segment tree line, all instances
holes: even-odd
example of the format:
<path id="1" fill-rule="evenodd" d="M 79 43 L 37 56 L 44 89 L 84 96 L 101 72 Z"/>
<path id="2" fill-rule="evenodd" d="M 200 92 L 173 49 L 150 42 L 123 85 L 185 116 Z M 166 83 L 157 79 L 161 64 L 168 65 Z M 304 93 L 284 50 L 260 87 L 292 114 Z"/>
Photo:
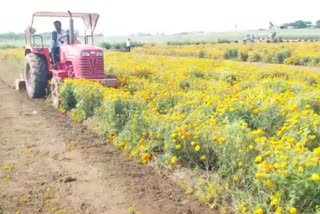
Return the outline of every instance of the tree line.
<path id="1" fill-rule="evenodd" d="M 318 20 L 314 23 L 310 21 L 296 20 L 298 21 L 295 21 L 290 23 L 286 23 L 280 26 L 281 29 L 286 29 L 290 28 L 294 29 L 298 29 L 315 28 L 320 28 L 320 20 Z"/>

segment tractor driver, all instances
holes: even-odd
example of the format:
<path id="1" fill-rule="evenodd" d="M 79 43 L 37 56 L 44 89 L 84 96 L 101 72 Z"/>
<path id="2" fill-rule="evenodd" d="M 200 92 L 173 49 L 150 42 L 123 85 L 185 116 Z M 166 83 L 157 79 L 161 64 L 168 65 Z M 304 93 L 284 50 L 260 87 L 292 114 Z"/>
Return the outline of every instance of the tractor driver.
<path id="1" fill-rule="evenodd" d="M 60 45 L 64 43 L 67 39 L 67 37 L 63 38 L 66 34 L 66 32 L 62 29 L 62 25 L 60 21 L 55 21 L 54 24 L 56 31 L 53 31 L 52 34 L 52 46 L 51 50 L 52 60 L 52 64 L 55 65 L 58 61 L 59 63 L 60 57 Z"/>

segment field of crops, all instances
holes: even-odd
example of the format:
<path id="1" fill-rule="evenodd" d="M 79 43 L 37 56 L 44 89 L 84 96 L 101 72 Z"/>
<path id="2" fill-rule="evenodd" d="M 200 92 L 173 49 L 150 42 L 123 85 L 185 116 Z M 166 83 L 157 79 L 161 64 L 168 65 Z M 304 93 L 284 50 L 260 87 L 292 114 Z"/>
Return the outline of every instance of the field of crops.
<path id="1" fill-rule="evenodd" d="M 133 53 L 105 52 L 105 67 L 107 75 L 117 75 L 122 85 L 119 89 L 106 88 L 97 83 L 81 80 L 66 80 L 61 90 L 61 100 L 60 111 L 72 110 L 74 120 L 81 122 L 91 116 L 97 121 L 97 131 L 117 146 L 121 147 L 126 155 L 137 158 L 142 164 L 153 164 L 165 171 L 181 178 L 181 186 L 187 194 L 194 194 L 211 207 L 225 213 L 253 213 L 257 214 L 274 213 L 319 213 L 320 199 L 320 76 L 303 70 L 302 68 L 277 65 L 253 65 L 232 61 L 223 61 L 224 48 L 245 48 L 259 52 L 267 49 L 269 54 L 281 51 L 286 45 L 294 57 L 304 50 L 316 53 L 318 44 L 300 44 L 280 45 L 268 44 L 256 46 L 229 45 L 223 46 L 154 47 L 138 49 Z M 18 67 L 23 66 L 23 50 L 7 50 L 0 52 L 0 61 L 13 63 Z M 201 50 L 205 51 L 206 57 L 219 59 L 203 59 L 195 57 L 171 57 L 162 55 L 197 56 Z"/>
<path id="2" fill-rule="evenodd" d="M 229 44 L 207 45 L 177 46 L 147 46 L 136 49 L 137 53 L 153 54 L 158 55 L 193 57 L 205 58 L 220 59 L 236 60 L 240 61 L 257 62 L 280 64 L 314 66 L 320 66 L 320 43 L 312 42 L 306 43 L 301 42 L 299 43 L 260 43 L 238 44 Z"/>

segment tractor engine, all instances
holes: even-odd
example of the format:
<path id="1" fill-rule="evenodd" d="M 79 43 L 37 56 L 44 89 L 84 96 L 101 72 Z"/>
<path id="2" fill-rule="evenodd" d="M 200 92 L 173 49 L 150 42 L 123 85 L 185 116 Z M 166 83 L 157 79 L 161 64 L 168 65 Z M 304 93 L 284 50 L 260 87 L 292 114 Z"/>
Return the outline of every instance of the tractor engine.
<path id="1" fill-rule="evenodd" d="M 61 50 L 61 63 L 64 64 L 67 71 L 68 78 L 98 79 L 104 79 L 104 63 L 103 50 L 101 49 L 90 47 L 90 48 L 86 45 L 78 44 L 80 45 L 75 45 L 67 48 L 66 51 L 63 47 Z"/>
<path id="2" fill-rule="evenodd" d="M 79 67 L 78 74 L 76 71 L 76 78 L 97 79 L 105 78 L 104 77 L 104 66 L 103 51 L 101 50 L 85 50 L 81 52 L 81 55 L 78 63 Z"/>

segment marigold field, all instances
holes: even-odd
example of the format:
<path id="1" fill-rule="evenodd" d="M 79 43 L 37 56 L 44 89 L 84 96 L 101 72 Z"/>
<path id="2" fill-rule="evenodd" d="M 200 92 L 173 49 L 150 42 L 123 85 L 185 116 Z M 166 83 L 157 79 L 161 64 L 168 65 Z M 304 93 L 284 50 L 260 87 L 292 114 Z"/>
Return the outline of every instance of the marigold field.
<path id="1" fill-rule="evenodd" d="M 279 43 L 275 44 L 269 43 L 260 43 L 238 44 L 229 44 L 207 45 L 196 45 L 174 46 L 163 46 L 159 45 L 155 46 L 147 46 L 135 49 L 135 52 L 149 54 L 173 56 L 183 56 L 187 57 L 190 56 L 202 58 L 224 59 L 253 62 L 258 62 L 278 64 L 313 66 L 320 66 L 320 43 L 316 42 L 299 42 L 295 43 Z"/>
<path id="2" fill-rule="evenodd" d="M 117 75 L 122 85 L 119 89 L 106 88 L 97 83 L 84 80 L 66 80 L 60 91 L 61 98 L 60 111 L 71 110 L 75 120 L 80 122 L 92 116 L 97 124 L 97 132 L 106 137 L 109 141 L 122 148 L 126 155 L 137 158 L 142 164 L 152 164 L 177 177 L 186 194 L 193 194 L 210 207 L 224 213 L 253 213 L 257 214 L 274 213 L 319 213 L 320 199 L 320 75 L 306 71 L 302 68 L 283 65 L 256 65 L 218 59 L 202 59 L 195 57 L 175 57 L 143 54 L 138 49 L 136 53 L 105 52 L 105 65 L 106 75 Z M 20 50 L 0 51 L 0 60 L 5 56 L 7 61 L 15 62 L 24 53 Z"/>

